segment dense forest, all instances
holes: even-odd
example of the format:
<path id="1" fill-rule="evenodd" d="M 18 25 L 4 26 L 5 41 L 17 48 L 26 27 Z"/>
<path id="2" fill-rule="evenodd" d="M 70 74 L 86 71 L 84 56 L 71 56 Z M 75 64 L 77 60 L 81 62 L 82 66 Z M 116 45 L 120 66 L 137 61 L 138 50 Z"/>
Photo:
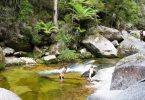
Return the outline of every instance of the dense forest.
<path id="1" fill-rule="evenodd" d="M 17 51 L 32 51 L 34 48 L 36 46 L 40 48 L 44 46 L 49 46 L 57 42 L 61 43 L 61 54 L 60 58 L 66 60 L 70 60 L 78 58 L 81 58 L 76 51 L 82 47 L 81 43 L 82 39 L 86 37 L 90 34 L 93 34 L 97 32 L 96 26 L 101 25 L 109 27 L 114 28 L 120 30 L 128 30 L 136 28 L 139 29 L 144 29 L 145 24 L 144 23 L 145 21 L 144 16 L 145 18 L 144 0 L 0 0 L 1 10 L 0 21 L 1 29 L 0 27 L 1 34 L 0 38 L 2 47 L 5 46 L 11 47 Z"/>

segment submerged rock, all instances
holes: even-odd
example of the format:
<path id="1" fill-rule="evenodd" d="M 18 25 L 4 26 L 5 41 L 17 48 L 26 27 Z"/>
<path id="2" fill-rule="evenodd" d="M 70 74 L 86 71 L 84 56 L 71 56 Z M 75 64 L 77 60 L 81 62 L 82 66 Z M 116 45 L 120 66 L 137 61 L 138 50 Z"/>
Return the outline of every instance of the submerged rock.
<path id="1" fill-rule="evenodd" d="M 82 41 L 83 45 L 93 54 L 97 57 L 103 57 L 101 56 L 108 57 L 113 57 L 117 56 L 117 50 L 112 43 L 101 35 L 99 34 L 95 35 L 91 35 L 87 37 L 87 38 Z"/>
<path id="2" fill-rule="evenodd" d="M 111 85 L 111 90 L 120 90 L 128 88 L 129 86 L 144 78 L 145 78 L 145 53 L 138 53 L 124 58 L 122 59 L 116 64 L 114 73 L 113 73 Z"/>
<path id="3" fill-rule="evenodd" d="M 23 100 L 14 93 L 10 91 L 3 88 L 0 88 L 0 100 Z"/>

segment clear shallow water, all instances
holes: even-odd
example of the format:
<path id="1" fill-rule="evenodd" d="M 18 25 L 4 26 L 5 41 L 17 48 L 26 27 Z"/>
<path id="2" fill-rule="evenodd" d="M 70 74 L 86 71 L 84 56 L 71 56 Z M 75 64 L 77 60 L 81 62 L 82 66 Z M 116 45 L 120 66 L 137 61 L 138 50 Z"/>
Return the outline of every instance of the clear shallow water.
<path id="1" fill-rule="evenodd" d="M 116 60 L 108 59 L 104 59 L 100 58 L 102 59 L 91 60 L 77 63 L 71 64 L 69 64 L 70 70 L 69 68 L 68 72 L 72 72 L 65 75 L 65 80 L 63 84 L 61 83 L 58 77 L 58 71 L 55 72 L 54 69 L 56 70 L 57 68 L 57 70 L 64 64 L 57 64 L 49 66 L 39 66 L 35 68 L 31 69 L 32 68 L 22 68 L 18 67 L 12 68 L 8 70 L 2 71 L 0 73 L 0 87 L 2 87 L 10 90 L 18 95 L 23 99 L 21 100 L 86 100 L 87 96 L 91 94 L 92 92 L 90 89 L 86 88 L 87 81 L 83 78 L 80 77 L 80 74 L 87 70 L 91 66 L 89 65 L 93 65 L 96 66 L 96 70 L 98 67 L 99 69 L 105 67 L 110 64 L 114 64 L 118 59 Z M 48 72 L 45 74 L 38 74 L 38 72 L 46 72 L 44 71 Z M 75 72 L 81 72 L 79 73 L 73 73 Z"/>
<path id="2" fill-rule="evenodd" d="M 18 95 L 23 99 L 21 100 L 85 100 L 85 99 L 89 93 L 89 91 L 86 87 L 85 89 L 86 80 L 80 77 L 80 74 L 74 73 L 69 73 L 65 75 L 65 79 L 64 83 L 60 83 L 60 81 L 58 78 L 58 74 L 52 75 L 40 75 L 34 72 L 29 70 L 25 70 L 21 68 L 14 68 L 9 70 L 1 72 L 0 75 L 0 87 L 2 87 L 8 89 L 12 91 Z"/>

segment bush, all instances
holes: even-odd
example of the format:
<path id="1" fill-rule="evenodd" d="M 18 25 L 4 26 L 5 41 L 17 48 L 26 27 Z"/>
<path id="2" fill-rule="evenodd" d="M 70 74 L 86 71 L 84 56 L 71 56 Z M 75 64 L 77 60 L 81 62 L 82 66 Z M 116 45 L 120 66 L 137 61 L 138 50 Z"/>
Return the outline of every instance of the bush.
<path id="1" fill-rule="evenodd" d="M 61 60 L 69 61 L 73 61 L 79 58 L 81 56 L 73 50 L 69 50 L 67 47 L 66 49 L 62 50 L 61 54 L 58 58 Z"/>

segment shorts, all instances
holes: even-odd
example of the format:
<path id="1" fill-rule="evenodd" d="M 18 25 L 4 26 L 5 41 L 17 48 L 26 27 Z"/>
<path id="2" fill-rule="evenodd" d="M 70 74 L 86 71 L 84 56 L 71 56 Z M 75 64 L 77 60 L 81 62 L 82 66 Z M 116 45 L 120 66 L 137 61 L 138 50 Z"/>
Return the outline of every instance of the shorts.
<path id="1" fill-rule="evenodd" d="M 64 79 L 64 76 L 62 76 L 62 79 Z M 61 76 L 58 77 L 61 79 Z"/>

